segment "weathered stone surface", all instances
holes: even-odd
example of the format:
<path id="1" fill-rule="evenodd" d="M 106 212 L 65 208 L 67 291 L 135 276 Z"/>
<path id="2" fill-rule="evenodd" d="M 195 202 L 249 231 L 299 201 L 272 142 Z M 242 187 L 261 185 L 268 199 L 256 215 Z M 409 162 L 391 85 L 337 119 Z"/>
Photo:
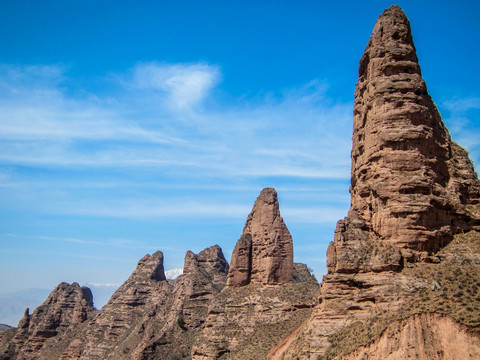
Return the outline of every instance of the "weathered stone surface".
<path id="1" fill-rule="evenodd" d="M 251 212 L 248 217 L 241 237 L 237 243 L 233 253 L 227 281 L 227 286 L 243 286 L 250 283 L 267 284 L 284 284 L 292 281 L 293 271 L 293 243 L 292 238 L 280 214 L 279 205 L 276 191 L 272 188 L 265 188 L 261 192 L 255 203 Z"/>
<path id="2" fill-rule="evenodd" d="M 293 244 L 291 236 L 280 214 L 276 191 L 270 187 L 261 191 L 246 221 L 242 236 L 238 241 L 233 252 L 226 287 L 210 301 L 206 321 L 192 348 L 192 359 L 256 359 L 265 358 L 269 349 L 284 336 L 297 327 L 302 321 L 306 319 L 317 302 L 318 283 L 310 273 L 306 265 L 293 263 Z"/>
<path id="3" fill-rule="evenodd" d="M 358 216 L 364 220 L 366 229 L 378 239 L 406 249 L 404 255 L 408 258 L 422 259 L 429 254 L 438 250 L 452 239 L 453 234 L 469 230 L 479 223 L 480 218 L 467 212 L 468 205 L 477 205 L 479 201 L 480 187 L 467 153 L 452 141 L 431 98 L 428 94 L 418 62 L 408 19 L 398 6 L 392 6 L 379 17 L 360 62 L 359 77 L 355 93 L 352 146 L 351 205 L 349 216 Z"/>
<path id="4" fill-rule="evenodd" d="M 186 252 L 183 275 L 172 281 L 166 281 L 163 271 L 163 253 L 157 252 L 151 256 L 147 255 L 139 261 L 137 268 L 128 279 L 117 291 L 109 302 L 85 328 L 79 328 L 75 334 L 60 342 L 64 349 L 61 359 L 150 359 L 185 358 L 189 356 L 192 344 L 206 317 L 209 302 L 225 285 L 228 265 L 219 246 L 215 245 L 197 254 Z"/>
<path id="5" fill-rule="evenodd" d="M 304 264 L 295 264 L 294 281 L 284 284 L 274 286 L 254 283 L 239 287 L 231 286 L 225 287 L 220 294 L 211 300 L 206 321 L 192 348 L 192 359 L 198 360 L 217 359 L 230 359 L 253 360 L 265 358 L 269 349 L 295 328 L 308 317 L 317 302 L 318 283 L 310 274 Z"/>
<path id="6" fill-rule="evenodd" d="M 437 278 L 427 278 L 409 270 L 414 264 L 421 269 L 447 259 L 452 264 L 459 259 L 453 252 L 439 253 L 458 233 L 478 230 L 480 224 L 479 207 L 480 185 L 466 151 L 452 141 L 427 90 L 420 71 L 408 20 L 399 6 L 392 6 L 379 17 L 360 63 L 359 78 L 355 93 L 351 182 L 351 207 L 346 218 L 338 222 L 333 241 L 327 249 L 327 274 L 323 279 L 320 291 L 320 303 L 307 321 L 275 346 L 269 354 L 269 359 L 321 359 L 332 349 L 334 336 L 357 323 L 385 314 L 385 322 L 401 313 L 411 314 L 414 295 L 420 293 L 425 296 L 415 304 L 426 304 L 428 292 Z M 477 260 L 477 255 L 466 254 L 461 257 L 470 264 Z M 434 309 L 442 309 L 440 300 L 429 303 Z M 437 271 L 445 268 L 439 263 Z M 349 342 L 348 336 L 341 343 Z"/>
<path id="7" fill-rule="evenodd" d="M 146 255 L 139 261 L 135 270 L 123 285 L 114 293 L 109 301 L 83 332 L 79 333 L 75 339 L 76 343 L 70 344 L 63 356 L 73 358 L 72 353 L 82 349 L 79 359 L 107 359 L 112 357 L 119 345 L 126 342 L 129 336 L 139 324 L 151 302 L 155 302 L 159 306 L 165 305 L 172 286 L 165 279 L 163 264 L 163 253 L 158 251 L 151 255 Z"/>
<path id="8" fill-rule="evenodd" d="M 415 315 L 402 321 L 397 321 L 389 325 L 380 337 L 367 346 L 363 346 L 347 356 L 341 356 L 342 360 L 360 360 L 364 359 L 375 360 L 392 360 L 415 359 L 422 360 L 443 359 L 447 360 L 466 359 L 480 359 L 480 337 L 476 334 L 447 316 L 436 314 L 424 314 Z"/>
<path id="9" fill-rule="evenodd" d="M 93 307 L 93 298 L 90 289 L 86 287 L 81 287 L 76 283 L 71 284 L 65 283 L 60 283 L 52 292 L 48 297 L 45 302 L 41 305 L 30 315 L 27 308 L 24 316 L 16 328 L 9 330 L 14 335 L 7 344 L 3 343 L 0 359 L 38 359 L 40 353 L 55 343 L 56 339 L 62 336 L 71 328 L 78 326 L 93 317 L 95 311 Z"/>

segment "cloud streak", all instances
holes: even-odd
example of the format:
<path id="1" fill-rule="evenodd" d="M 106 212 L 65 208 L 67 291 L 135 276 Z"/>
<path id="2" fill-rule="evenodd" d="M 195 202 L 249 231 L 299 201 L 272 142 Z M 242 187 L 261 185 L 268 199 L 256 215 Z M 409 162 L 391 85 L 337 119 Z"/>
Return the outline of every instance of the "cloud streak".
<path id="1" fill-rule="evenodd" d="M 323 104 L 329 101 L 324 95 L 325 87 L 317 82 L 285 92 L 282 98 L 274 99 L 268 97 L 227 107 L 216 104 L 211 92 L 221 79 L 219 67 L 205 64 L 165 64 L 149 63 L 138 65 L 125 74 L 118 74 L 106 80 L 114 89 L 107 93 L 87 93 L 82 96 L 73 96 L 67 91 L 69 82 L 66 70 L 60 67 L 38 67 L 10 68 L 3 66 L 0 76 L 5 85 L 1 87 L 0 116 L 0 140 L 3 150 L 0 156 L 0 161 L 6 164 L 28 166 L 160 168 L 170 168 L 177 172 L 190 173 L 193 169 L 205 176 L 244 176 L 251 177 L 282 176 L 324 178 L 347 178 L 348 172 L 349 130 L 350 104 Z M 205 106 L 204 101 L 210 97 L 212 106 Z M 302 127 L 295 121 L 299 117 L 302 121 Z"/>

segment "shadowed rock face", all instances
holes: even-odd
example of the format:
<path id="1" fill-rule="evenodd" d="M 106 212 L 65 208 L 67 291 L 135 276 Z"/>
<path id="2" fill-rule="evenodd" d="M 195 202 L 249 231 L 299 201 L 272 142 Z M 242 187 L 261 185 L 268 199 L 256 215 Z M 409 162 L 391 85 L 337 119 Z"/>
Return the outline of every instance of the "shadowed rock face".
<path id="1" fill-rule="evenodd" d="M 114 293 L 109 301 L 102 309 L 85 330 L 81 331 L 76 337 L 77 342 L 70 344 L 62 358 L 66 359 L 70 358 L 79 359 L 106 359 L 110 357 L 119 343 L 125 342 L 129 335 L 141 320 L 150 302 L 155 300 L 159 306 L 164 304 L 171 289 L 165 278 L 163 263 L 163 254 L 160 250 L 151 255 L 145 255 L 138 263 L 137 267 L 124 284 Z M 72 355 L 78 352 L 77 358 Z"/>
<path id="2" fill-rule="evenodd" d="M 243 286 L 250 283 L 267 284 L 284 284 L 292 281 L 293 275 L 293 245 L 292 238 L 280 214 L 276 190 L 272 188 L 265 188 L 261 192 L 254 205 L 252 210 L 247 219 L 243 232 L 234 249 L 227 281 L 227 286 Z"/>

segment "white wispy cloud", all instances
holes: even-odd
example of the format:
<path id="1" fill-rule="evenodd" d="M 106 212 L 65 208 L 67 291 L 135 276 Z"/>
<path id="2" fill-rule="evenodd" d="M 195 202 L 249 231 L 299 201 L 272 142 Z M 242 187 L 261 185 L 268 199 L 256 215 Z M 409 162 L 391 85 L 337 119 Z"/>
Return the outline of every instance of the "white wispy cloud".
<path id="1" fill-rule="evenodd" d="M 61 67 L 0 67 L 0 79 L 4 84 L 0 89 L 0 141 L 2 145 L 1 161 L 8 164 L 41 166 L 128 167 L 134 168 L 143 167 L 172 168 L 176 171 L 191 172 L 192 167 L 206 176 L 281 176 L 323 178 L 348 178 L 348 155 L 350 144 L 350 104 L 333 104 L 325 95 L 325 85 L 316 81 L 296 89 L 286 90 L 282 98 L 265 97 L 227 107 L 215 106 L 211 107 L 199 106 L 221 79 L 220 68 L 206 64 L 168 64 L 148 63 L 136 65 L 130 72 L 112 77 L 114 90 L 107 94 L 86 92 L 73 96 L 68 91 L 68 71 Z M 297 119 L 301 120 L 302 126 L 298 126 Z"/>
<path id="2" fill-rule="evenodd" d="M 26 239 L 31 239 L 41 241 L 73 243 L 89 246 L 114 247 L 130 249 L 141 249 L 147 251 L 151 250 L 155 251 L 158 250 L 158 246 L 153 246 L 147 245 L 142 241 L 126 239 L 107 239 L 102 241 L 94 240 L 88 240 L 76 238 L 66 237 L 58 237 L 39 235 L 22 235 L 9 233 L 5 233 L 0 235 L 1 237 L 6 238 L 14 238 L 19 240 Z M 162 250 L 174 251 L 177 250 L 173 247 L 168 247 L 162 246 Z"/>
<path id="3" fill-rule="evenodd" d="M 151 91 L 159 91 L 165 94 L 166 98 L 166 105 L 175 109 L 183 109 L 190 108 L 200 102 L 207 97 L 210 91 L 220 80 L 220 72 L 218 67 L 202 63 L 192 64 L 163 64 L 152 62 L 137 65 L 133 70 L 133 80 L 132 85 L 140 89 Z"/>
<path id="4" fill-rule="evenodd" d="M 80 204 L 69 209 L 67 208 L 63 209 L 64 213 L 71 215 L 81 215 L 103 217 L 144 219 L 177 217 L 188 218 L 243 218 L 249 213 L 250 209 L 248 206 L 220 203 L 212 203 L 207 201 L 186 201 L 180 198 L 168 199 L 159 198 L 151 199 L 135 198 L 137 199 L 115 199 L 92 205 L 92 203 Z"/>
<path id="5" fill-rule="evenodd" d="M 451 134 L 453 139 L 463 147 L 469 151 L 470 156 L 474 163 L 478 165 L 480 162 L 480 143 L 479 139 L 480 133 L 478 129 L 478 125 L 471 120 L 477 119 L 480 114 L 480 98 L 476 97 L 472 97 L 458 98 L 456 97 L 441 103 L 441 109 L 443 118 Z"/>
<path id="6" fill-rule="evenodd" d="M 289 221 L 299 223 L 334 223 L 340 219 L 344 218 L 347 214 L 348 206 L 345 206 L 345 208 L 340 208 L 336 207 L 311 207 L 291 208 L 287 207 L 281 209 L 283 217 Z"/>
<path id="7" fill-rule="evenodd" d="M 117 288 L 122 284 L 110 283 L 101 283 L 93 282 L 89 282 L 82 285 L 85 286 L 92 287 L 105 288 Z"/>

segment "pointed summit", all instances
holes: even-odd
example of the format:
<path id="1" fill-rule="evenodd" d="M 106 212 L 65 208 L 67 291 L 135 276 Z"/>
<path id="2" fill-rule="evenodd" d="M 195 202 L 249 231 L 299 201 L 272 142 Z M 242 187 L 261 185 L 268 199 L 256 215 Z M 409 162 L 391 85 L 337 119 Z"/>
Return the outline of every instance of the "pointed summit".
<path id="1" fill-rule="evenodd" d="M 248 217 L 241 237 L 238 241 L 233 252 L 226 285 L 233 286 L 242 286 L 250 283 L 271 284 L 283 284 L 293 280 L 293 243 L 292 238 L 280 214 L 276 190 L 272 188 L 265 188 L 261 192 L 256 201 L 251 212 Z"/>
<path id="2" fill-rule="evenodd" d="M 13 337 L 10 341 L 7 348 L 0 349 L 0 359 L 36 359 L 39 351 L 44 351 L 48 352 L 50 347 L 56 343 L 57 339 L 70 332 L 78 326 L 95 317 L 95 311 L 93 307 L 93 298 L 91 290 L 87 287 L 82 287 L 77 283 L 70 284 L 62 282 L 53 290 L 44 302 L 30 315 L 28 307 L 25 311 L 24 317 L 20 321 Z M 43 358 L 51 358 L 48 355 Z"/>
<path id="3" fill-rule="evenodd" d="M 360 62 L 359 77 L 355 93 L 351 181 L 351 207 L 348 218 L 358 218 L 364 229 L 395 246 L 409 250 L 401 252 L 408 258 L 422 258 L 438 250 L 452 239 L 454 233 L 470 229 L 479 220 L 467 212 L 467 205 L 478 203 L 480 188 L 475 172 L 466 152 L 452 141 L 427 90 L 418 62 L 408 19 L 400 8 L 395 5 L 385 10 L 378 19 Z"/>
<path id="4" fill-rule="evenodd" d="M 162 281 L 166 280 L 163 263 L 163 254 L 161 251 L 157 251 L 152 255 L 146 254 L 138 263 L 137 267 L 130 277 L 130 280 L 135 281 L 144 281 L 151 280 Z"/>

